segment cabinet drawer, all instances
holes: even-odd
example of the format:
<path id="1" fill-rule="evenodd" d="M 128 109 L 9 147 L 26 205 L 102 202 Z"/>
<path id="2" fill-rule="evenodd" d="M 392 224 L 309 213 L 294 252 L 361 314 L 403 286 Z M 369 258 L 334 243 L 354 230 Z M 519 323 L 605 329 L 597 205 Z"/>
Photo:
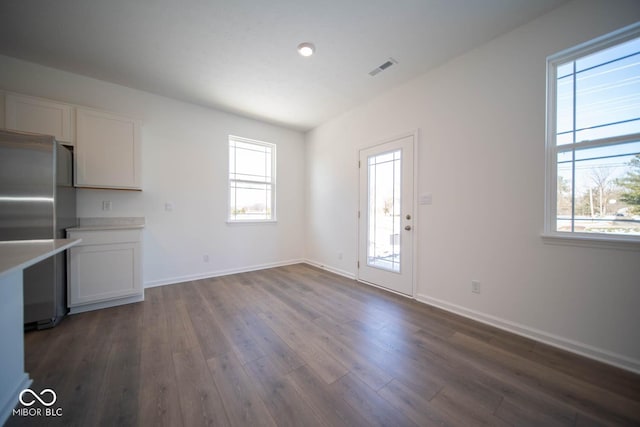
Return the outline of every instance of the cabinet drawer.
<path id="1" fill-rule="evenodd" d="M 83 241 L 76 246 L 100 245 L 105 244 L 130 243 L 136 243 L 141 241 L 141 229 L 116 229 L 114 230 L 99 230 L 67 231 L 67 237 L 75 239 L 79 238 Z"/>

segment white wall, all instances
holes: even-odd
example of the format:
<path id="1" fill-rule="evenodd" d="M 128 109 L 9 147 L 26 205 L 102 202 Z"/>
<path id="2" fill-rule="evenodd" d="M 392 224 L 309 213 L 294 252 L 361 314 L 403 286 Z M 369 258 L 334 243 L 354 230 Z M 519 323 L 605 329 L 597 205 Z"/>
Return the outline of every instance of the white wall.
<path id="1" fill-rule="evenodd" d="M 143 193 L 81 189 L 78 209 L 80 216 L 103 216 L 101 200 L 112 200 L 111 216 L 146 216 L 144 243 L 144 282 L 149 286 L 304 258 L 311 260 L 347 274 L 355 275 L 357 233 L 355 216 L 358 196 L 357 149 L 410 130 L 420 129 L 419 192 L 432 192 L 434 204 L 418 208 L 418 298 L 486 321 L 640 371 L 640 309 L 640 257 L 639 252 L 547 245 L 539 238 L 543 226 L 545 61 L 546 56 L 640 19 L 640 8 L 635 0 L 580 0 L 569 4 L 307 133 L 306 152 L 301 133 L 22 61 L 0 56 L 0 88 L 132 115 L 143 120 Z M 225 223 L 227 134 L 278 143 L 278 221 L 276 225 L 230 226 Z M 469 291 L 472 278 L 482 281 L 482 295 L 474 295 Z M 164 212 L 164 202 L 174 203 L 174 212 Z M 204 253 L 211 255 L 209 264 L 201 260 Z"/>
<path id="2" fill-rule="evenodd" d="M 100 190 L 78 190 L 78 215 L 84 217 L 107 216 L 146 216 L 144 237 L 144 283 L 149 286 L 303 259 L 304 193 L 304 136 L 298 132 L 112 84 L 6 57 L 0 55 L 0 89 L 38 96 L 111 111 L 142 119 L 143 192 Z M 278 224 L 252 225 L 226 225 L 227 183 L 227 138 L 230 134 L 277 143 L 277 200 Z M 102 200 L 112 200 L 112 212 L 102 212 Z M 164 210 L 165 202 L 174 203 L 171 213 Z M 209 263 L 203 261 L 203 254 L 209 254 Z"/>
<path id="3" fill-rule="evenodd" d="M 571 3 L 454 60 L 441 67 L 307 133 L 307 256 L 313 262 L 355 276 L 357 233 L 356 213 L 358 196 L 357 155 L 360 148 L 409 131 L 419 129 L 419 192 L 433 193 L 433 204 L 418 207 L 418 299 L 640 372 L 640 252 L 552 245 L 542 242 L 544 191 L 545 83 L 546 56 L 640 20 L 640 6 L 636 0 L 579 0 Z M 471 279 L 482 281 L 482 295 L 471 294 Z M 338 251 L 346 255 L 339 261 Z"/>

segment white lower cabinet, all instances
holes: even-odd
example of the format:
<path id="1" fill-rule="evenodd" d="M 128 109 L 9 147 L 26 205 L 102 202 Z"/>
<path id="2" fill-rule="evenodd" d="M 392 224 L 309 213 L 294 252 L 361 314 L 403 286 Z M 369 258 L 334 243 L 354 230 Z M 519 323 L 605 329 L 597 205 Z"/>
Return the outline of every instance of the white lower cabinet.
<path id="1" fill-rule="evenodd" d="M 81 238 L 82 242 L 70 249 L 68 259 L 68 304 L 71 313 L 74 313 L 144 300 L 142 284 L 141 263 L 141 229 L 119 229 L 117 230 L 67 230 L 67 236 L 74 239 Z"/>

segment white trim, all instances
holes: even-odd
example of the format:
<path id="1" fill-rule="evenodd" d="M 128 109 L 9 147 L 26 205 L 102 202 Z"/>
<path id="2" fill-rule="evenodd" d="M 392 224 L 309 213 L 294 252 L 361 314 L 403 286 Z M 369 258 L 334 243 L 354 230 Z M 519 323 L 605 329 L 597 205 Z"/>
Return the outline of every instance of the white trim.
<path id="1" fill-rule="evenodd" d="M 413 131 L 414 136 L 413 151 L 414 166 L 413 169 L 413 224 L 413 242 L 413 259 L 412 263 L 413 269 L 412 273 L 413 277 L 412 291 L 411 298 L 415 299 L 417 293 L 418 275 L 419 270 L 418 265 L 419 255 L 418 251 L 419 213 L 418 195 L 419 173 L 419 137 L 420 137 L 419 128 Z"/>
<path id="2" fill-rule="evenodd" d="M 324 264 L 317 261 L 312 260 L 308 259 L 304 259 L 303 262 L 310 265 L 330 272 L 344 277 L 352 280 L 356 280 L 356 274 Z"/>
<path id="3" fill-rule="evenodd" d="M 611 235 L 610 236 L 599 234 L 580 233 L 576 232 L 570 233 L 550 232 L 541 234 L 542 239 L 545 244 L 583 247 L 633 251 L 640 251 L 640 243 L 637 236 Z"/>
<path id="4" fill-rule="evenodd" d="M 418 171 L 419 161 L 418 157 L 419 135 L 420 137 L 419 128 L 398 134 L 392 137 L 386 138 L 368 146 L 357 148 L 357 158 L 360 163 L 361 152 L 378 146 L 411 136 L 413 137 L 412 145 L 413 147 L 413 186 L 412 229 L 413 233 L 412 250 L 412 289 L 409 298 L 415 298 L 417 290 L 417 284 L 418 268 L 417 264 L 418 256 L 418 191 Z M 360 217 L 356 216 L 356 260 L 360 261 Z M 360 211 L 361 203 L 360 197 L 361 193 L 360 170 L 358 170 L 358 185 L 357 212 Z M 363 283 L 379 287 L 369 282 L 360 279 L 360 269 L 356 267 L 356 273 L 352 277 L 346 276 Z M 380 287 L 394 293 L 397 293 L 391 289 Z M 359 169 L 367 165 L 359 165 Z M 405 294 L 398 293 L 399 295 L 408 296 Z M 361 217 L 364 213 L 360 212 Z"/>
<path id="5" fill-rule="evenodd" d="M 277 188 L 277 145 L 273 143 L 236 136 L 229 134 L 227 142 L 227 206 L 226 224 L 245 223 L 254 223 L 277 222 L 277 200 L 276 196 Z M 230 214 L 231 190 L 231 182 L 252 182 L 244 180 L 232 180 L 231 175 L 229 162 L 231 150 L 231 141 L 267 147 L 271 148 L 271 180 L 268 184 L 271 185 L 271 217 L 267 219 L 261 220 L 248 219 L 242 220 L 232 219 Z M 255 182 L 261 184 L 267 184 L 258 181 Z"/>
<path id="6" fill-rule="evenodd" d="M 638 36 L 637 32 L 640 31 L 640 23 L 635 23 L 627 26 L 567 49 L 547 57 L 547 61 L 555 63 L 561 62 L 569 62 L 598 51 L 602 50 L 606 48 L 632 39 Z"/>
<path id="7" fill-rule="evenodd" d="M 129 297 L 123 298 L 119 298 L 103 301 L 74 306 L 69 308 L 69 315 L 72 315 L 85 312 L 119 306 L 122 305 L 140 302 L 144 302 L 144 292 L 140 295 L 136 295 Z"/>
<path id="8" fill-rule="evenodd" d="M 149 281 L 144 283 L 144 288 L 150 288 L 160 286 L 176 284 L 186 282 L 222 276 L 253 271 L 278 267 L 302 263 L 306 261 L 303 259 L 295 259 L 290 260 L 261 264 L 250 266 L 231 269 L 214 271 L 190 275 L 180 276 L 164 279 Z"/>
<path id="9" fill-rule="evenodd" d="M 592 359 L 636 373 L 640 374 L 640 360 L 631 358 L 599 348 L 583 343 L 552 334 L 495 316 L 490 315 L 421 294 L 417 294 L 416 300 L 422 303 L 437 307 L 447 311 L 524 337 Z"/>
<path id="10" fill-rule="evenodd" d="M 227 220 L 225 224 L 233 226 L 242 225 L 249 225 L 270 224 L 276 224 L 279 222 L 276 220 Z"/>
<path id="11" fill-rule="evenodd" d="M 548 59 L 547 61 L 546 90 L 545 155 L 545 180 L 544 215 L 544 233 L 548 234 L 555 231 L 557 227 L 557 160 L 555 150 L 556 146 L 554 132 L 557 127 L 556 120 L 556 95 L 557 67 Z"/>
<path id="12" fill-rule="evenodd" d="M 555 148 L 556 153 L 562 153 L 574 151 L 578 151 L 590 148 L 595 148 L 620 145 L 637 143 L 640 139 L 640 133 L 634 133 L 632 134 L 628 134 L 617 136 L 602 138 L 594 140 L 586 140 L 580 141 L 570 144 L 569 143 L 557 146 Z"/>
<path id="13" fill-rule="evenodd" d="M 355 279 L 358 283 L 360 283 L 377 288 L 384 291 L 403 297 L 408 299 L 415 300 L 415 296 L 405 294 L 386 287 L 370 282 L 369 282 L 365 280 Z"/>
<path id="14" fill-rule="evenodd" d="M 14 392 L 1 397 L 5 400 L 0 408 L 0 426 L 4 425 L 4 424 L 9 418 L 12 414 L 15 407 L 18 402 L 19 395 L 21 391 L 30 387 L 33 381 L 29 377 L 28 373 L 24 373 L 13 389 Z"/>
<path id="15" fill-rule="evenodd" d="M 578 246 L 634 250 L 632 242 L 640 243 L 640 238 L 636 236 L 626 236 L 618 234 L 596 233 L 580 233 L 575 231 L 564 233 L 557 231 L 557 153 L 600 146 L 619 145 L 637 141 L 639 133 L 612 137 L 599 138 L 592 141 L 579 141 L 572 144 L 557 146 L 556 135 L 557 126 L 556 119 L 556 104 L 557 70 L 558 66 L 564 63 L 571 62 L 591 54 L 636 38 L 640 36 L 640 23 L 636 23 L 549 56 L 546 61 L 546 97 L 545 182 L 544 213 L 544 231 L 542 236 L 545 243 Z"/>
<path id="16" fill-rule="evenodd" d="M 304 263 L 341 276 L 353 280 L 408 298 L 413 299 L 421 303 L 440 308 L 444 310 L 497 328 L 521 336 L 592 359 L 636 373 L 640 374 L 640 360 L 634 359 L 605 350 L 533 328 L 495 316 L 490 315 L 421 294 L 412 297 L 357 279 L 355 274 L 309 259 L 293 260 L 259 265 L 237 269 L 181 277 L 145 283 L 145 288 L 175 284 L 189 281 L 259 270 L 282 266 Z"/>

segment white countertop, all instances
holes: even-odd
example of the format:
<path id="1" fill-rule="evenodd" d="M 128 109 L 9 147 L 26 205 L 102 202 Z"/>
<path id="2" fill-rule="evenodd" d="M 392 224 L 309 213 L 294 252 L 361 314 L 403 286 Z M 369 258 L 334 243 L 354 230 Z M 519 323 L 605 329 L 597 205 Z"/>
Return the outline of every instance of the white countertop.
<path id="1" fill-rule="evenodd" d="M 79 218 L 79 222 L 78 226 L 67 228 L 66 231 L 89 231 L 112 230 L 135 229 L 141 229 L 145 227 L 145 217 L 86 217 L 84 218 Z"/>
<path id="2" fill-rule="evenodd" d="M 100 225 L 80 226 L 68 228 L 67 227 L 66 231 L 95 231 L 110 230 L 133 229 L 142 229 L 146 226 L 143 224 L 123 224 L 119 225 Z"/>
<path id="3" fill-rule="evenodd" d="M 0 242 L 0 276 L 14 271 L 20 269 L 24 269 L 34 264 L 55 254 L 65 250 L 79 243 L 82 239 L 51 239 L 49 240 L 32 240 L 4 241 Z"/>

